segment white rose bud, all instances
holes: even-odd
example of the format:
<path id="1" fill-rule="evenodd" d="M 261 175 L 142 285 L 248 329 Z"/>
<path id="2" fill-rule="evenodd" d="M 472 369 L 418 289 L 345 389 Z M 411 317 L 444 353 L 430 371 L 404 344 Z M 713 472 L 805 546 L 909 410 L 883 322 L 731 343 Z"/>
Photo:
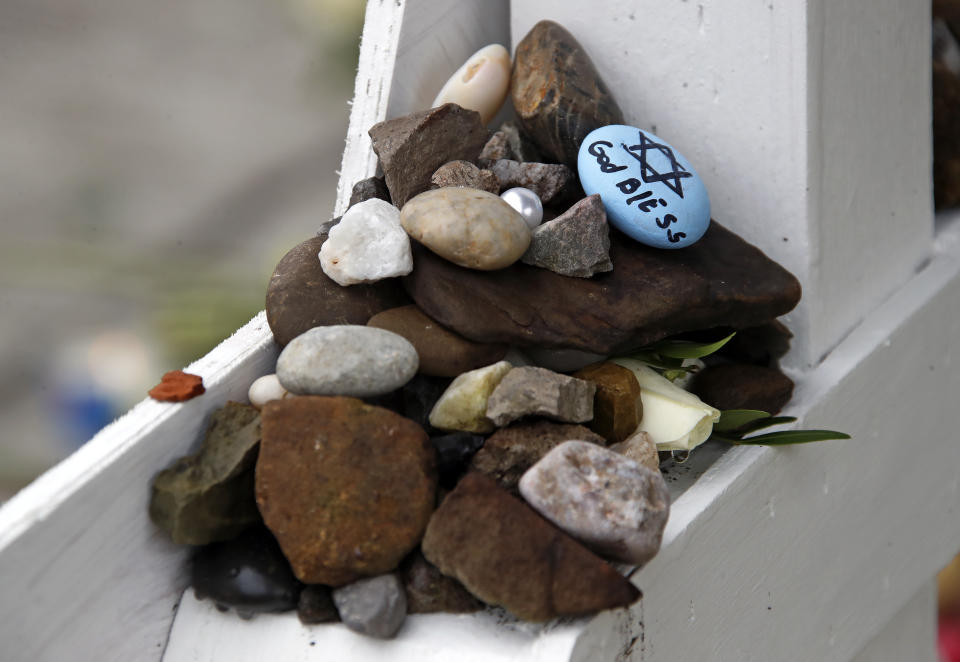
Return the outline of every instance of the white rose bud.
<path id="1" fill-rule="evenodd" d="M 708 439 L 712 431 L 713 425 L 720 417 L 720 411 L 702 402 L 699 398 L 671 382 L 639 360 L 623 358 L 618 358 L 611 361 L 632 371 L 640 385 L 643 414 L 638 430 L 647 432 L 653 438 L 658 450 L 691 450 Z"/>

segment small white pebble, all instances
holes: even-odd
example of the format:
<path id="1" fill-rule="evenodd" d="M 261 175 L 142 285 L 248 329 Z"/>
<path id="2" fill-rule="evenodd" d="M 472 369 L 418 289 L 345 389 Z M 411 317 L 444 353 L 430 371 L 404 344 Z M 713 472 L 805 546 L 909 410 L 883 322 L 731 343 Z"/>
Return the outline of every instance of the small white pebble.
<path id="1" fill-rule="evenodd" d="M 269 374 L 256 379 L 251 385 L 248 392 L 248 397 L 251 405 L 260 410 L 266 402 L 287 397 L 290 393 L 280 384 L 276 374 Z"/>
<path id="2" fill-rule="evenodd" d="M 529 189 L 520 187 L 515 187 L 503 192 L 500 197 L 523 217 L 527 225 L 531 230 L 537 227 L 541 223 L 543 216 L 543 207 L 540 199 L 535 192 Z"/>

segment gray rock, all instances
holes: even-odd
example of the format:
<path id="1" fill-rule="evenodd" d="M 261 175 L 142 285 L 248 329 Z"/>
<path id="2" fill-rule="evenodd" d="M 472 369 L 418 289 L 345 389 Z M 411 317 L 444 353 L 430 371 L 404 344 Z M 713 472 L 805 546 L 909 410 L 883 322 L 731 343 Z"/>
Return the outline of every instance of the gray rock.
<path id="1" fill-rule="evenodd" d="M 524 263 L 545 268 L 562 275 L 588 278 L 597 273 L 610 271 L 614 268 L 609 256 L 610 249 L 609 228 L 600 195 L 594 194 L 581 200 L 560 216 L 539 226 L 534 229 L 530 247 L 520 260 Z"/>
<path id="2" fill-rule="evenodd" d="M 658 552 L 669 511 L 669 497 L 666 485 L 660 474 L 610 450 L 582 441 L 568 441 L 551 450 L 521 478 L 519 485 L 520 493 L 529 504 L 548 520 L 601 555 L 623 562 L 640 565 L 650 560 Z"/>
<path id="3" fill-rule="evenodd" d="M 659 457 L 656 445 L 649 433 L 645 431 L 637 430 L 625 440 L 607 447 L 612 451 L 620 454 L 646 467 L 659 473 Z"/>
<path id="4" fill-rule="evenodd" d="M 539 151 L 530 139 L 520 131 L 516 123 L 508 121 L 502 124 L 499 129 L 488 141 L 477 160 L 478 164 L 482 167 L 488 167 L 494 160 L 507 159 L 523 162 L 542 162 L 543 160 Z"/>
<path id="5" fill-rule="evenodd" d="M 573 173 L 566 165 L 522 162 L 506 159 L 502 159 L 492 163 L 489 167 L 496 175 L 500 182 L 501 190 L 516 187 L 528 188 L 536 193 L 544 204 L 549 203 L 561 193 L 573 179 Z"/>
<path id="6" fill-rule="evenodd" d="M 499 179 L 491 170 L 482 170 L 468 161 L 457 160 L 443 165 L 431 176 L 431 184 L 438 188 L 456 186 L 473 188 L 483 190 L 495 194 L 499 194 Z"/>
<path id="7" fill-rule="evenodd" d="M 490 138 L 484 146 L 477 160 L 479 164 L 485 167 L 491 163 L 503 159 L 515 159 L 515 155 L 510 146 L 506 133 L 502 130 L 497 130 Z"/>
<path id="8" fill-rule="evenodd" d="M 387 202 L 391 202 L 390 195 L 383 177 L 370 177 L 354 184 L 348 206 L 351 207 L 361 202 L 374 198 L 382 200 Z"/>
<path id="9" fill-rule="evenodd" d="M 386 639 L 392 638 L 401 627 L 406 617 L 407 609 L 407 602 L 401 582 L 395 574 L 387 574 L 374 577 L 366 578 L 333 590 L 332 596 L 342 621 L 347 627 L 356 632 L 377 638 Z"/>
<path id="10" fill-rule="evenodd" d="M 418 367 L 418 356 L 412 344 L 401 336 L 385 330 L 371 327 L 351 325 L 315 327 L 295 338 L 282 351 L 277 362 L 277 376 L 283 387 L 294 394 L 333 395 L 369 397 L 388 393 L 401 387 L 415 375 Z"/>
<path id="11" fill-rule="evenodd" d="M 578 423 L 593 419 L 593 402 L 596 388 L 594 384 L 538 367 L 519 367 L 509 371 L 493 391 L 488 399 L 486 415 L 496 426 L 501 427 L 524 416 L 540 416 L 563 422 Z"/>

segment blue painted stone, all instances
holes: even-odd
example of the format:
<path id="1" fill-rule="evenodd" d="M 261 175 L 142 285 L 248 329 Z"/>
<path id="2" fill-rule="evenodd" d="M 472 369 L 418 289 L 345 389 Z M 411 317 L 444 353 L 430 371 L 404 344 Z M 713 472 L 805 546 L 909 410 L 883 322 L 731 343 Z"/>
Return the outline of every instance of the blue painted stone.
<path id="1" fill-rule="evenodd" d="M 672 249 L 689 246 L 701 238 L 706 231 L 710 221 L 709 197 L 701 179 L 686 159 L 670 145 L 650 132 L 626 125 L 608 125 L 592 131 L 581 144 L 578 156 L 578 173 L 586 195 L 600 194 L 608 219 L 617 228 L 637 241 L 654 247 Z"/>

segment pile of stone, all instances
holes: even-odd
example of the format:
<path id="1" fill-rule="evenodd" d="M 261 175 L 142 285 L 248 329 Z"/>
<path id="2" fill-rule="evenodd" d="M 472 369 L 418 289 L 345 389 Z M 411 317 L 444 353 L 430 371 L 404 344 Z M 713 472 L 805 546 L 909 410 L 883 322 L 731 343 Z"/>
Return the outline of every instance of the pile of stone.
<path id="1" fill-rule="evenodd" d="M 266 296 L 267 319 L 281 350 L 275 372 L 250 385 L 250 404 L 231 403 L 215 413 L 200 451 L 177 461 L 154 478 L 150 517 L 178 543 L 201 546 L 192 563 L 195 592 L 245 615 L 296 608 L 306 624 L 340 619 L 354 630 L 378 637 L 394 636 L 407 613 L 472 611 L 495 604 L 526 620 L 540 621 L 627 606 L 641 593 L 611 562 L 642 566 L 657 553 L 670 508 L 657 451 L 688 450 L 707 439 L 721 408 L 755 408 L 775 413 L 789 399 L 792 385 L 774 366 L 790 335 L 775 319 L 795 306 L 801 293 L 796 279 L 754 247 L 708 218 L 699 241 L 665 250 L 641 243 L 608 224 L 607 194 L 582 190 L 583 167 L 575 168 L 587 135 L 623 122 L 620 110 L 578 43 L 558 24 L 542 22 L 519 44 L 512 72 L 506 49 L 488 47 L 463 66 L 486 88 L 470 88 L 470 76 L 455 76 L 431 109 L 380 123 L 369 130 L 384 175 L 357 183 L 347 213 L 287 253 L 274 270 Z M 627 353 L 668 337 L 713 334 L 719 329 L 741 332 L 690 386 L 702 400 Z M 485 126 L 508 92 L 519 120 L 490 133 Z M 675 160 L 677 179 L 693 171 Z"/>

